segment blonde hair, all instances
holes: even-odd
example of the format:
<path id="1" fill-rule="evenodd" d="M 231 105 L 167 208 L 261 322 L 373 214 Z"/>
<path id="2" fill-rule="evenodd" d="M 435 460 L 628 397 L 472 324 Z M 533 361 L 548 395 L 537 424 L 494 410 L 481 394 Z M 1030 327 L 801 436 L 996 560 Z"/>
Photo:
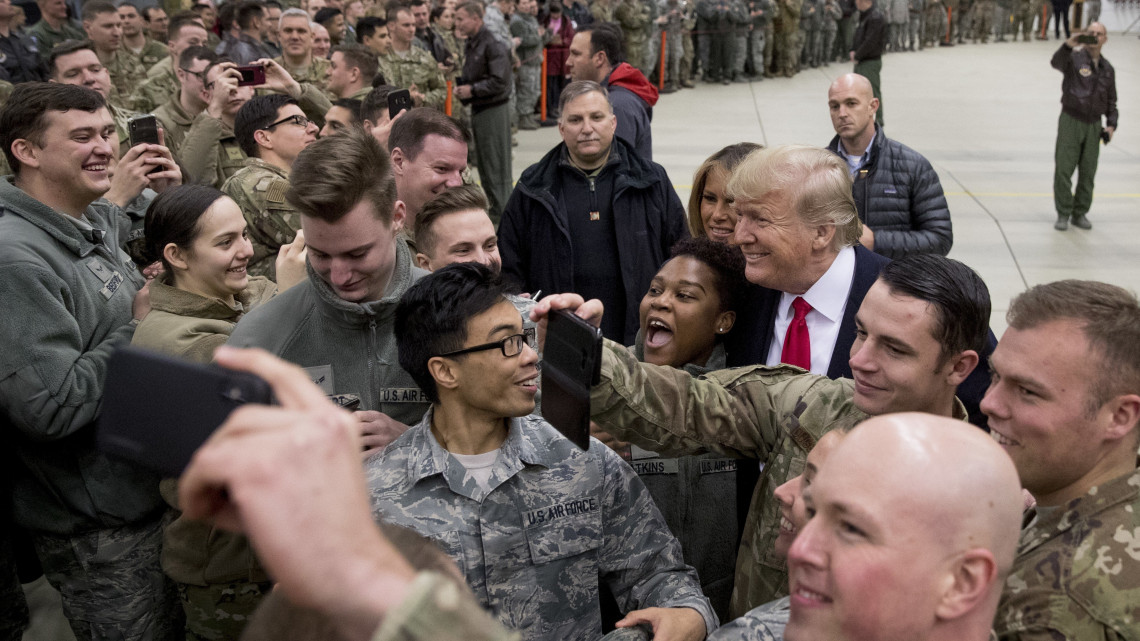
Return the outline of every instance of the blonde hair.
<path id="1" fill-rule="evenodd" d="M 732 174 L 726 186 L 726 196 L 736 202 L 758 200 L 771 191 L 783 192 L 790 196 L 793 207 L 802 222 L 809 226 L 833 225 L 836 229 L 831 248 L 836 250 L 856 244 L 862 234 L 862 226 L 852 194 L 852 181 L 845 162 L 827 149 L 802 145 L 783 145 L 754 151 L 745 158 Z"/>
<path id="2" fill-rule="evenodd" d="M 703 162 L 694 175 L 688 206 L 688 221 L 690 232 L 693 237 L 702 237 L 706 236 L 704 229 L 700 208 L 709 176 L 715 172 L 722 174 L 726 181 L 737 166 L 749 153 L 764 147 L 755 143 L 747 142 L 742 142 L 722 148 Z"/>

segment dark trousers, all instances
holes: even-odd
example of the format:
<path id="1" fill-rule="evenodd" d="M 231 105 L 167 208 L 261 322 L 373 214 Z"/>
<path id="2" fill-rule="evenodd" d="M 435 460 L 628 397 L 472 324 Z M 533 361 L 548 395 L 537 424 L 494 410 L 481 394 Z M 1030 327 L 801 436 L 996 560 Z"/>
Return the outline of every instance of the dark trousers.
<path id="1" fill-rule="evenodd" d="M 1091 206 L 1094 186 L 1094 181 L 1099 156 L 1101 123 L 1085 123 L 1062 112 L 1059 119 L 1058 132 L 1055 149 L 1055 162 L 1054 193 L 1056 210 L 1059 216 L 1079 218 L 1087 214 Z M 1072 188 L 1072 176 L 1075 170 L 1078 176 L 1075 195 Z"/>
<path id="2" fill-rule="evenodd" d="M 882 66 L 881 58 L 856 62 L 854 69 L 854 73 L 864 76 L 869 80 L 873 90 L 873 96 L 879 100 L 879 106 L 876 115 L 876 122 L 880 127 L 884 126 L 884 112 L 880 86 L 880 74 Z"/>
<path id="3" fill-rule="evenodd" d="M 511 191 L 512 174 L 511 163 L 511 149 L 510 102 L 505 102 L 500 105 L 482 110 L 472 115 L 472 129 L 475 142 L 476 162 L 482 187 L 488 198 L 490 209 L 489 214 L 496 227 Z"/>

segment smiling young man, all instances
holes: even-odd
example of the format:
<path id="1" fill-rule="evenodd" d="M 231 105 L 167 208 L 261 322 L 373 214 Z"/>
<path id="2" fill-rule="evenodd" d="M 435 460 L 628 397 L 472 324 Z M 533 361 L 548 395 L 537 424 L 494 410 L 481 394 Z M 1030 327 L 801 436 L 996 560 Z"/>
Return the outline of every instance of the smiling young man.
<path id="1" fill-rule="evenodd" d="M 638 304 L 660 266 L 666 261 L 674 244 L 688 235 L 684 210 L 663 167 L 639 156 L 627 142 L 615 137 L 616 121 L 606 90 L 593 81 L 574 81 L 560 95 L 560 144 L 523 172 L 507 204 L 499 230 L 504 274 L 526 291 L 564 292 L 571 291 L 602 300 L 608 312 L 601 324 L 605 336 L 626 345 L 633 344 L 639 325 Z"/>
<path id="2" fill-rule="evenodd" d="M 368 448 L 382 447 L 421 418 L 429 403 L 414 380 L 400 367 L 391 328 L 393 311 L 400 297 L 424 272 L 413 266 L 411 253 L 400 234 L 405 217 L 404 203 L 398 201 L 387 153 L 376 141 L 360 130 L 317 140 L 302 151 L 293 164 L 286 201 L 299 212 L 308 253 L 308 278 L 242 318 L 231 336 L 230 345 L 260 347 L 302 367 L 327 394 L 348 394 L 360 397 L 356 413 Z"/>
<path id="3" fill-rule="evenodd" d="M 956 387 L 973 371 L 986 340 L 990 305 L 988 291 L 978 275 L 959 262 L 932 255 L 917 255 L 888 264 L 855 315 L 856 336 L 849 355 L 854 378 L 834 380 L 788 366 L 739 368 L 716 371 L 696 379 L 686 372 L 638 362 L 628 349 L 608 341 L 603 353 L 601 383 L 592 390 L 592 420 L 611 435 L 670 457 L 710 451 L 764 462 L 764 467 L 752 499 L 737 557 L 735 588 L 730 609 L 733 617 L 787 593 L 785 561 L 775 550 L 781 511 L 774 489 L 802 471 L 806 454 L 822 435 L 839 425 L 865 416 L 904 411 L 919 411 L 966 420 L 965 408 L 955 396 Z M 535 309 L 541 313 L 563 299 L 542 300 Z"/>
<path id="4" fill-rule="evenodd" d="M 641 482 L 619 457 L 596 440 L 583 452 L 542 419 L 532 416 L 538 380 L 538 356 L 523 331 L 523 322 L 496 275 L 481 264 L 466 263 L 449 266 L 422 279 L 406 293 L 396 310 L 395 326 L 400 362 L 433 402 L 423 420 L 366 465 L 375 518 L 410 528 L 438 542 L 460 569 L 479 602 L 526 639 L 596 639 L 601 633 L 599 580 L 610 586 L 624 611 L 652 608 L 658 639 L 699 641 L 718 624 L 692 569 L 683 563 L 680 548 Z"/>
<path id="5" fill-rule="evenodd" d="M 999 640 L 1051 638 L 1104 639 L 1134 637 L 1140 617 L 1140 556 L 1136 551 L 1140 512 L 1140 426 L 1140 306 L 1134 294 L 1104 282 L 1067 280 L 1033 287 L 1013 300 L 1007 316 L 1009 326 L 993 356 L 993 383 L 981 406 L 990 417 L 991 434 L 1013 459 L 1023 485 L 1037 500 L 1036 508 L 1027 515 L 1014 568 L 1006 585 L 994 624 Z"/>
<path id="6" fill-rule="evenodd" d="M 301 152 L 316 140 L 317 128 L 303 113 L 296 100 L 279 94 L 255 97 L 243 105 L 235 120 L 234 131 L 238 143 L 247 157 L 244 167 L 227 180 L 221 189 L 238 204 L 248 224 L 249 236 L 255 250 L 246 268 L 251 276 L 265 276 L 276 281 L 275 259 L 281 247 L 292 243 L 300 226 L 300 214 L 285 200 L 292 165 Z"/>
<path id="7" fill-rule="evenodd" d="M 501 271 L 501 260 L 498 249 L 498 238 L 494 227 L 487 213 L 488 203 L 481 189 L 473 184 L 448 189 L 428 202 L 421 212 L 415 235 L 416 254 L 415 259 L 418 266 L 428 271 L 435 271 L 447 265 L 459 262 L 478 262 L 497 274 Z"/>
<path id="8" fill-rule="evenodd" d="M 100 61 L 107 68 L 116 91 L 112 98 L 125 104 L 132 92 L 146 77 L 146 69 L 135 55 L 122 46 L 122 20 L 113 4 L 102 0 L 95 0 L 85 4 L 83 8 L 83 27 L 92 43 Z"/>
<path id="9" fill-rule="evenodd" d="M 77 638 L 173 639 L 181 629 L 177 595 L 159 567 L 164 507 L 154 474 L 96 451 L 94 435 L 108 359 L 114 349 L 129 344 L 136 324 L 149 312 L 148 295 L 139 292 L 146 282 L 119 246 L 127 234 L 120 224 L 124 212 L 102 197 L 112 188 L 111 171 L 117 141 L 113 120 L 100 93 L 87 88 L 55 83 L 26 83 L 16 86 L 0 117 L 0 144 L 15 175 L 0 180 L 0 290 L 7 312 L 0 333 L 6 351 L 0 367 L 0 416 L 14 461 L 10 467 L 14 523 L 29 532 L 48 580 L 61 592 L 65 611 Z M 168 156 L 150 163 L 162 170 L 149 180 L 176 180 L 181 176 Z M 147 145 L 148 153 L 166 149 Z"/>

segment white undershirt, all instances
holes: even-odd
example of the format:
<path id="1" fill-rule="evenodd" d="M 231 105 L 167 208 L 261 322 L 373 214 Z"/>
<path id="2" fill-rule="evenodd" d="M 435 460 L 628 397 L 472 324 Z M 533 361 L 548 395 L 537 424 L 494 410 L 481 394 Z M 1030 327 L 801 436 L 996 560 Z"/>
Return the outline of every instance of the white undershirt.
<path id="1" fill-rule="evenodd" d="M 475 480 L 477 486 L 485 492 L 490 492 L 490 486 L 489 482 L 494 464 L 498 458 L 500 449 L 496 449 L 481 454 L 469 455 L 450 453 L 466 470 L 468 475 Z"/>
<path id="2" fill-rule="evenodd" d="M 826 376 L 831 361 L 854 276 L 855 260 L 855 251 L 853 247 L 847 247 L 841 250 L 823 276 L 806 292 L 801 295 L 812 308 L 806 316 L 811 348 L 811 373 Z M 798 295 L 783 292 L 779 301 L 766 365 L 780 364 L 786 332 L 794 315 L 792 303 Z"/>

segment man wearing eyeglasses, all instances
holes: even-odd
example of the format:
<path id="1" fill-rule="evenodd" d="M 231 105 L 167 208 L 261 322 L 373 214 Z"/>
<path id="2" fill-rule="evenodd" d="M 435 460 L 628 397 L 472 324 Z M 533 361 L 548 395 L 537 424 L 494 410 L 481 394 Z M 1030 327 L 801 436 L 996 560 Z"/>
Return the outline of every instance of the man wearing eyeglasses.
<path id="1" fill-rule="evenodd" d="M 165 132 L 165 141 L 169 148 L 174 151 L 176 156 L 196 116 L 207 108 L 207 102 L 204 97 L 205 70 L 217 60 L 217 55 L 206 46 L 191 46 L 181 52 L 175 70 L 179 86 L 178 91 L 166 102 L 152 112 Z"/>
<path id="2" fill-rule="evenodd" d="M 247 266 L 247 273 L 252 276 L 265 276 L 276 281 L 275 260 L 280 249 L 293 242 L 300 225 L 300 214 L 284 198 L 289 186 L 289 171 L 300 152 L 315 141 L 318 130 L 315 124 L 306 117 L 294 99 L 279 93 L 254 98 L 243 105 L 235 119 L 235 138 L 247 158 L 244 167 L 227 180 L 221 189 L 239 205 L 248 224 L 248 230 L 254 253 Z"/>
<path id="3" fill-rule="evenodd" d="M 641 481 L 618 455 L 595 441 L 583 452 L 532 412 L 538 383 L 538 357 L 498 276 L 481 263 L 462 263 L 445 267 L 413 284 L 395 309 L 394 330 L 401 364 L 433 404 L 422 420 L 365 465 L 375 519 L 412 529 L 436 542 L 455 561 L 480 604 L 525 639 L 596 639 L 602 635 L 598 581 L 607 583 L 625 612 L 650 608 L 658 641 L 701 640 L 718 623 L 692 569 L 683 562 L 680 548 Z"/>
<path id="4" fill-rule="evenodd" d="M 207 108 L 196 116 L 178 152 L 181 161 L 196 182 L 220 188 L 232 176 L 243 167 L 247 156 L 235 138 L 233 129 L 237 113 L 255 95 L 253 86 L 240 86 L 241 75 L 234 63 L 223 57 L 205 69 L 202 97 Z M 261 59 L 252 63 L 263 68 L 266 81 L 256 88 L 292 97 L 311 119 L 317 120 L 332 105 L 319 89 L 312 85 L 297 83 L 283 67 L 270 59 Z"/>

